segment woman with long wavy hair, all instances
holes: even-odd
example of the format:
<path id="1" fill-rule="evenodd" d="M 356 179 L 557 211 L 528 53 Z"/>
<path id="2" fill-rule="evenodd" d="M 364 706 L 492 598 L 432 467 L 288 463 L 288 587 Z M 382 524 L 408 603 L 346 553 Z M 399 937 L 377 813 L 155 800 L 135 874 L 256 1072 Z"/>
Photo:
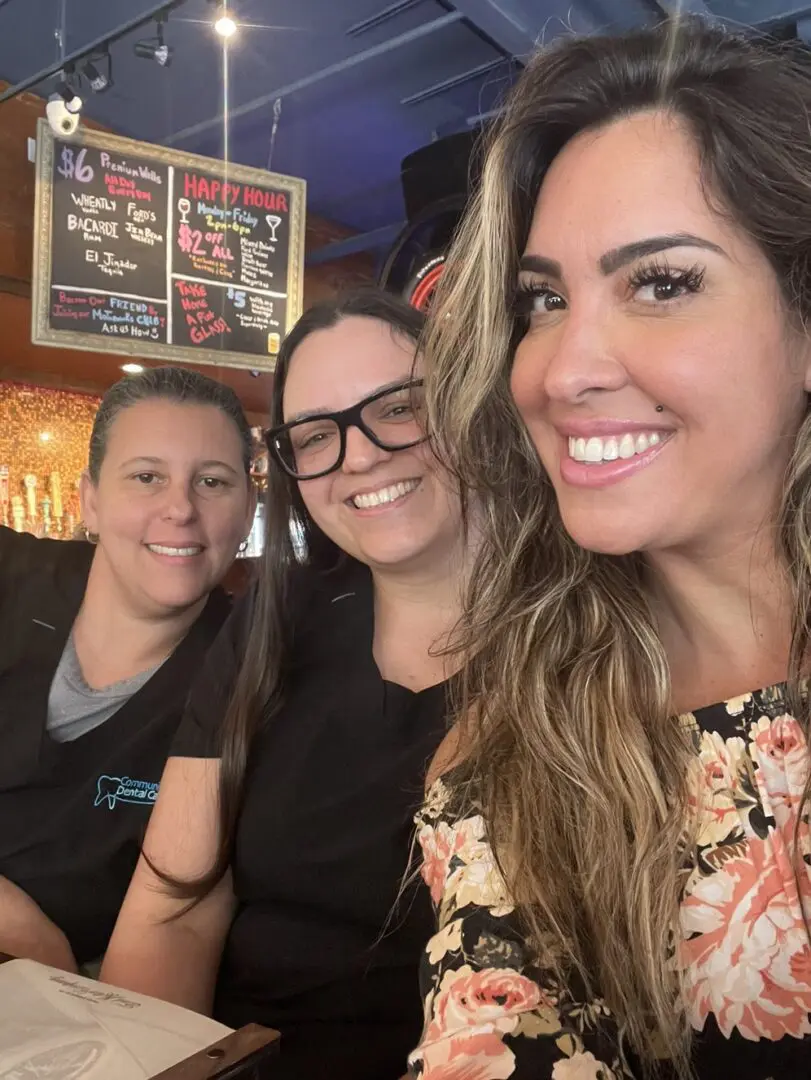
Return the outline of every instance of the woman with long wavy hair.
<path id="1" fill-rule="evenodd" d="M 684 19 L 617 37 L 568 38 L 541 50 L 524 71 L 488 143 L 482 179 L 440 285 L 426 353 L 431 425 L 447 461 L 481 501 L 484 537 L 464 620 L 466 655 L 458 726 L 437 760 L 419 823 L 424 867 L 441 923 L 424 959 L 425 1031 L 411 1061 L 412 1075 L 428 1078 L 596 1080 L 661 1075 L 787 1080 L 811 1074 L 811 845 L 809 841 L 808 668 L 811 631 L 811 143 L 811 53 Z"/>

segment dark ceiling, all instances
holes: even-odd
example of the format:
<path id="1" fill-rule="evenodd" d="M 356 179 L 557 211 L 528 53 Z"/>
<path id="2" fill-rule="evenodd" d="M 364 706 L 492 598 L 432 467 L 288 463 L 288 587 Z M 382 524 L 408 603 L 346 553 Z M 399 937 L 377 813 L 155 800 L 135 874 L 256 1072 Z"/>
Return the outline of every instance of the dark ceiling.
<path id="1" fill-rule="evenodd" d="M 240 162 L 306 178 L 309 210 L 368 235 L 361 246 L 384 249 L 405 218 L 399 176 L 402 157 L 440 136 L 469 129 L 494 108 L 535 43 L 574 28 L 581 31 L 622 28 L 660 19 L 671 0 L 327 0 L 231 0 L 230 7 L 241 28 L 228 47 L 229 157 Z M 116 43 L 112 49 L 114 86 L 105 93 L 86 97 L 85 113 L 127 136 L 214 156 L 224 155 L 224 50 L 212 27 L 215 9 L 208 0 L 187 0 L 169 16 L 165 41 L 174 48 L 174 61 L 166 69 L 134 55 L 133 42 L 155 33 L 150 26 Z M 0 76 L 16 84 L 158 5 L 155 0 L 0 0 Z M 776 26 L 805 37 L 805 8 L 789 8 L 790 0 L 707 0 L 687 0 L 681 8 L 738 23 Z M 53 86 L 47 81 L 31 88 L 47 96 Z"/>

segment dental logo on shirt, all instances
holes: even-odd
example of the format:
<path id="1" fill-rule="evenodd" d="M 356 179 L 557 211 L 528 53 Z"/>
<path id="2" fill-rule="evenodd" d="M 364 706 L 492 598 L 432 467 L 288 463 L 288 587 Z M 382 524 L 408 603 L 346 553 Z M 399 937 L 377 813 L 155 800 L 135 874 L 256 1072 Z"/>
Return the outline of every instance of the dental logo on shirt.
<path id="1" fill-rule="evenodd" d="M 155 804 L 160 784 L 152 782 L 133 779 L 129 777 L 115 777 L 107 775 L 101 775 L 97 781 L 97 792 L 93 806 L 98 807 L 106 802 L 108 810 L 113 810 L 117 803 L 138 804 Z"/>

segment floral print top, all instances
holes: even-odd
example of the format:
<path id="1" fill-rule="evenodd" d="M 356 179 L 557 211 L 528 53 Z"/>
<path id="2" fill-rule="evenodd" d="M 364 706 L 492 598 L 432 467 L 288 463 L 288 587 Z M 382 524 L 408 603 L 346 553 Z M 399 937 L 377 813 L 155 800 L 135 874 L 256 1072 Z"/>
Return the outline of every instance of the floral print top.
<path id="1" fill-rule="evenodd" d="M 795 829 L 809 767 L 808 747 L 800 726 L 787 710 L 785 686 L 777 686 L 687 714 L 683 719 L 696 745 L 698 844 L 683 896 L 679 953 L 686 975 L 689 1017 L 695 1030 L 694 1067 L 699 1080 L 796 1080 L 811 1076 L 811 946 L 803 915 L 811 921 L 811 846 L 807 811 L 800 822 L 800 894 L 792 859 Z M 431 1080 L 635 1080 L 643 1074 L 622 1044 L 613 1018 L 602 1000 L 589 999 L 576 984 L 560 985 L 552 976 L 531 966 L 522 934 L 485 836 L 484 820 L 478 815 L 459 820 L 451 814 L 452 789 L 440 780 L 432 787 L 417 819 L 423 856 L 422 872 L 438 912 L 439 929 L 428 945 L 421 965 L 425 1023 L 421 1044 L 410 1057 L 410 1076 Z"/>

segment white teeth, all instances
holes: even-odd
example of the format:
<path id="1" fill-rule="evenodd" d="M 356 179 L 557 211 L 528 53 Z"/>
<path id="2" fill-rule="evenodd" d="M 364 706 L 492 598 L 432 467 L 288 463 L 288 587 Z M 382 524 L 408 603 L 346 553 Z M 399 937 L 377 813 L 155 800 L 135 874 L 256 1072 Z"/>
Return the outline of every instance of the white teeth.
<path id="1" fill-rule="evenodd" d="M 586 444 L 585 461 L 591 463 L 596 463 L 602 461 L 603 444 L 600 438 L 593 437 L 588 439 Z"/>
<path id="2" fill-rule="evenodd" d="M 357 495 L 351 500 L 356 508 L 370 508 L 393 502 L 415 490 L 419 483 L 418 479 L 398 483 L 381 489 L 375 492 Z"/>
<path id="3" fill-rule="evenodd" d="M 635 446 L 635 441 L 633 436 L 629 434 L 625 434 L 621 439 L 619 445 L 619 456 L 623 459 L 629 459 L 633 457 L 636 451 Z"/>
<path id="4" fill-rule="evenodd" d="M 173 547 L 154 544 L 148 544 L 147 547 L 154 553 L 167 556 L 180 557 L 186 557 L 198 555 L 203 551 L 202 547 L 198 545 L 185 547 Z"/>
<path id="5" fill-rule="evenodd" d="M 663 436 L 657 432 L 635 434 L 627 433 L 620 437 L 610 436 L 604 438 L 592 437 L 587 439 L 569 436 L 568 441 L 569 456 L 577 461 L 593 464 L 614 461 L 618 459 L 628 460 L 660 444 Z"/>

